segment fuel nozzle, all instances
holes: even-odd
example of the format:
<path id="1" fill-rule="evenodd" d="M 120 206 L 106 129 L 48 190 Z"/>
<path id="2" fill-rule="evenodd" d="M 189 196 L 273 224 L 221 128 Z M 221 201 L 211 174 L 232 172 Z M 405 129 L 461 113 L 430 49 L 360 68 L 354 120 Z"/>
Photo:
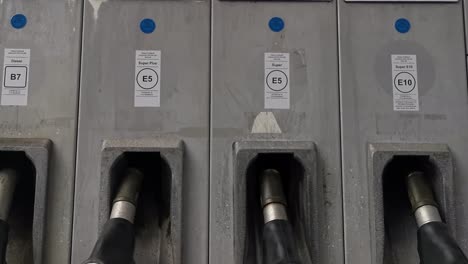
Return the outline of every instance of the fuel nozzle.
<path id="1" fill-rule="evenodd" d="M 407 178 L 407 182 L 408 194 L 410 202 L 412 207 L 412 211 L 415 217 L 418 227 L 420 227 L 427 223 L 434 222 L 440 222 L 442 221 L 438 210 L 438 206 L 433 196 L 432 188 L 424 177 L 424 172 L 417 171 L 409 174 Z"/>
<path id="2" fill-rule="evenodd" d="M 278 171 L 271 169 L 267 169 L 262 173 L 261 180 L 261 204 L 264 218 L 263 241 L 263 264 L 298 264 L 300 263 L 295 242 L 293 231 L 287 216 L 287 204 L 282 185 L 281 176 Z"/>
<path id="3" fill-rule="evenodd" d="M 287 203 L 284 194 L 281 179 L 281 175 L 275 170 L 269 169 L 264 171 L 262 175 L 261 186 L 261 203 L 263 211 L 264 219 L 265 224 L 271 221 L 278 220 L 288 220 L 286 210 Z"/>
<path id="4" fill-rule="evenodd" d="M 409 198 L 418 228 L 418 248 L 421 264 L 468 264 L 468 260 L 460 248 L 455 240 L 450 234 L 446 224 L 442 220 L 439 213 L 437 204 L 434 198 L 432 189 L 423 172 L 416 171 L 409 174 L 407 178 L 407 186 Z"/>
<path id="5" fill-rule="evenodd" d="M 18 173 L 13 169 L 2 169 L 0 172 L 0 264 L 6 264 L 6 253 L 8 241 L 9 226 L 8 222 L 7 222 L 13 200 L 13 198 L 17 183 L 18 179 Z"/>
<path id="6" fill-rule="evenodd" d="M 119 189 L 116 196 L 113 201 L 112 211 L 111 211 L 110 219 L 119 218 L 125 219 L 132 223 L 133 223 L 135 215 L 138 198 L 143 179 L 143 174 L 139 170 L 132 168 L 127 169 L 126 176 Z"/>
<path id="7" fill-rule="evenodd" d="M 89 259 L 84 262 L 84 264 L 134 264 L 133 255 L 135 240 L 135 233 L 133 223 L 135 216 L 137 203 L 139 194 L 143 180 L 143 175 L 139 170 L 129 167 L 126 171 L 113 202 L 110 218 L 106 223 L 96 243 Z"/>

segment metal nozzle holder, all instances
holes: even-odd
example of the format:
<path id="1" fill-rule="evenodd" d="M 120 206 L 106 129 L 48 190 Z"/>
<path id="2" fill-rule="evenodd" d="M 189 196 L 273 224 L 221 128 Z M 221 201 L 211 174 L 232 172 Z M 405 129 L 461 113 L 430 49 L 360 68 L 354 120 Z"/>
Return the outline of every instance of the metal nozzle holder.
<path id="1" fill-rule="evenodd" d="M 18 178 L 16 171 L 12 169 L 2 169 L 0 172 L 0 219 L 6 221 L 9 215 L 10 209 L 12 202 L 14 193 Z"/>
<path id="2" fill-rule="evenodd" d="M 268 169 L 263 172 L 261 179 L 261 205 L 263 209 L 264 223 L 266 223 L 275 220 L 287 220 L 286 205 L 287 205 L 282 186 L 281 180 L 281 176 L 278 171 L 272 169 Z"/>
<path id="3" fill-rule="evenodd" d="M 110 218 L 122 218 L 127 220 L 133 223 L 136 211 L 136 207 L 140 190 L 144 175 L 138 170 L 133 168 L 129 168 L 126 172 L 123 180 L 119 188 L 116 196 L 114 200 L 113 199 L 113 204 Z"/>
<path id="4" fill-rule="evenodd" d="M 430 222 L 434 222 L 436 221 L 441 222 L 441 218 L 438 210 L 438 206 L 434 199 L 432 190 L 429 184 L 425 178 L 423 172 L 417 171 L 409 174 L 407 178 L 407 184 L 408 194 L 411 204 L 412 208 L 418 227 Z"/>

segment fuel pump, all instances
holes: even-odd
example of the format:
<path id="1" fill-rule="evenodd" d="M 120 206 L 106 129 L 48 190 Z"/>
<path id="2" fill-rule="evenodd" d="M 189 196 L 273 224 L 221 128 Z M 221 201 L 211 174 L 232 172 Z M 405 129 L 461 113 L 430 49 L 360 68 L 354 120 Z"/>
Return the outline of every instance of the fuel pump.
<path id="1" fill-rule="evenodd" d="M 143 187 L 140 191 L 138 208 L 133 226 L 135 230 L 134 263 L 151 263 L 180 264 L 184 258 L 184 264 L 208 263 L 209 194 L 210 120 L 210 27 L 211 1 L 104 1 L 83 1 L 82 50 L 78 134 L 73 231 L 73 242 L 71 250 L 71 264 L 80 264 L 88 257 L 97 238 L 109 216 L 115 187 L 122 176 L 123 169 L 131 167 L 138 168 L 145 176 Z M 125 14 L 121 19 L 115 20 L 116 14 Z"/>
<path id="2" fill-rule="evenodd" d="M 139 194 L 143 179 L 143 175 L 139 170 L 132 168 L 128 168 L 125 174 L 116 196 L 113 201 L 112 209 L 110 217 L 104 226 L 99 238 L 95 245 L 90 257 L 84 264 L 129 264 L 134 263 L 133 256 L 135 241 L 135 233 L 133 224 L 136 212 L 136 207 Z"/>
<path id="3" fill-rule="evenodd" d="M 421 264 L 467 264 L 468 260 L 454 239 L 450 234 L 447 225 L 443 222 L 439 213 L 438 206 L 434 199 L 432 190 L 423 173 L 424 172 L 416 171 L 409 174 L 407 178 L 407 182 L 408 194 L 414 215 L 418 228 L 417 234 L 418 238 L 418 248 Z"/>
<path id="4" fill-rule="evenodd" d="M 281 176 L 278 171 L 272 169 L 268 169 L 263 172 L 261 180 L 261 204 L 264 218 L 263 239 L 263 264 L 300 264 L 292 228 L 288 220 L 287 211 L 287 204 L 281 181 Z"/>
<path id="5" fill-rule="evenodd" d="M 9 225 L 7 221 L 9 214 L 17 181 L 18 176 L 16 171 L 12 169 L 4 169 L 0 171 L 0 264 L 6 264 L 6 253 L 8 242 Z"/>

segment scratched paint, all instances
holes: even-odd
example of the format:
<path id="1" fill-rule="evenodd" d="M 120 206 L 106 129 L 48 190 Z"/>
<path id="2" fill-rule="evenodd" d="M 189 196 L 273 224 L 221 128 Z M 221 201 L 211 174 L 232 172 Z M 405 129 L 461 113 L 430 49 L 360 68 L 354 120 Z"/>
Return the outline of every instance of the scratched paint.
<path id="1" fill-rule="evenodd" d="M 251 133 L 282 133 L 282 132 L 273 113 L 271 112 L 260 112 L 256 117 L 253 123 Z"/>
<path id="2" fill-rule="evenodd" d="M 94 11 L 93 16 L 96 21 L 99 17 L 99 10 L 102 4 L 108 1 L 106 0 L 88 0 L 91 5 L 92 6 Z"/>

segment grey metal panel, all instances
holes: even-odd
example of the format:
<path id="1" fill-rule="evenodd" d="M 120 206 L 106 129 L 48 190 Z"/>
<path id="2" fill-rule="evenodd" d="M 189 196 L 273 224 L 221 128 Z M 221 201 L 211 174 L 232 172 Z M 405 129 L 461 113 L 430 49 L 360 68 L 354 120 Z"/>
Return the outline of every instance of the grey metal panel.
<path id="1" fill-rule="evenodd" d="M 53 141 L 48 178 L 48 187 L 46 211 L 45 233 L 43 259 L 44 263 L 68 263 L 70 255 L 75 154 L 79 61 L 81 22 L 81 1 L 46 0 L 24 1 L 5 0 L 0 2 L 0 19 L 1 23 L 0 32 L 0 49 L 2 53 L 4 48 L 20 48 L 31 49 L 28 106 L 0 106 L 0 137 L 17 138 L 46 138 Z M 24 13 L 28 19 L 26 27 L 20 30 L 13 29 L 10 25 L 10 18 L 17 13 Z M 0 60 L 0 65 L 3 65 L 3 54 Z"/>
<path id="2" fill-rule="evenodd" d="M 84 20 L 80 112 L 76 185 L 74 236 L 72 255 L 72 263 L 79 263 L 88 257 L 98 236 L 101 163 L 101 146 L 104 139 L 121 139 L 156 138 L 164 135 L 178 138 L 184 141 L 185 146 L 183 186 L 183 214 L 182 255 L 183 263 L 207 263 L 208 197 L 208 185 L 209 81 L 209 53 L 210 1 L 98 1 L 90 0 L 85 2 Z M 135 68 L 135 50 L 161 50 L 161 108 L 133 107 Z M 155 32 L 151 34 L 145 34 L 140 31 L 139 25 L 142 18 L 154 18 L 157 24 Z"/>
<path id="3" fill-rule="evenodd" d="M 354 4 L 339 1 L 340 78 L 342 133 L 344 205 L 346 263 L 371 263 L 380 264 L 377 260 L 382 258 L 372 243 L 375 238 L 371 232 L 370 227 L 374 218 L 374 208 L 370 208 L 370 177 L 380 177 L 376 175 L 367 175 L 367 160 L 368 142 L 391 143 L 438 143 L 447 144 L 452 154 L 454 171 L 453 180 L 453 189 L 455 216 L 453 228 L 462 247 L 466 252 L 468 248 L 468 231 L 466 226 L 467 198 L 466 192 L 468 168 L 466 161 L 468 157 L 468 121 L 468 104 L 466 84 L 466 76 L 462 3 L 442 4 Z M 392 94 L 391 54 L 417 54 L 420 107 L 419 112 L 393 112 Z M 399 34 L 394 28 L 395 20 L 401 17 L 408 18 L 413 26 L 407 34 Z"/>
<path id="4" fill-rule="evenodd" d="M 234 189 L 235 179 L 233 149 L 233 143 L 251 140 L 286 141 L 313 141 L 317 148 L 317 168 L 324 181 L 323 186 L 316 190 L 310 190 L 323 193 L 326 210 L 320 213 L 321 223 L 317 227 L 321 232 L 319 241 L 309 241 L 318 247 L 318 255 L 312 256 L 313 263 L 343 263 L 341 189 L 340 169 L 338 105 L 336 7 L 334 2 L 324 3 L 302 2 L 229 2 L 213 1 L 212 57 L 212 128 L 210 190 L 210 263 L 242 264 L 243 246 L 235 243 L 244 230 L 236 230 L 234 211 Z M 270 111 L 264 109 L 264 52 L 290 52 L 291 109 L 271 111 L 283 133 L 250 133 L 256 117 L 272 116 L 261 112 Z M 283 18 L 286 26 L 282 33 L 273 33 L 268 27 L 268 20 L 276 15 Z"/>

